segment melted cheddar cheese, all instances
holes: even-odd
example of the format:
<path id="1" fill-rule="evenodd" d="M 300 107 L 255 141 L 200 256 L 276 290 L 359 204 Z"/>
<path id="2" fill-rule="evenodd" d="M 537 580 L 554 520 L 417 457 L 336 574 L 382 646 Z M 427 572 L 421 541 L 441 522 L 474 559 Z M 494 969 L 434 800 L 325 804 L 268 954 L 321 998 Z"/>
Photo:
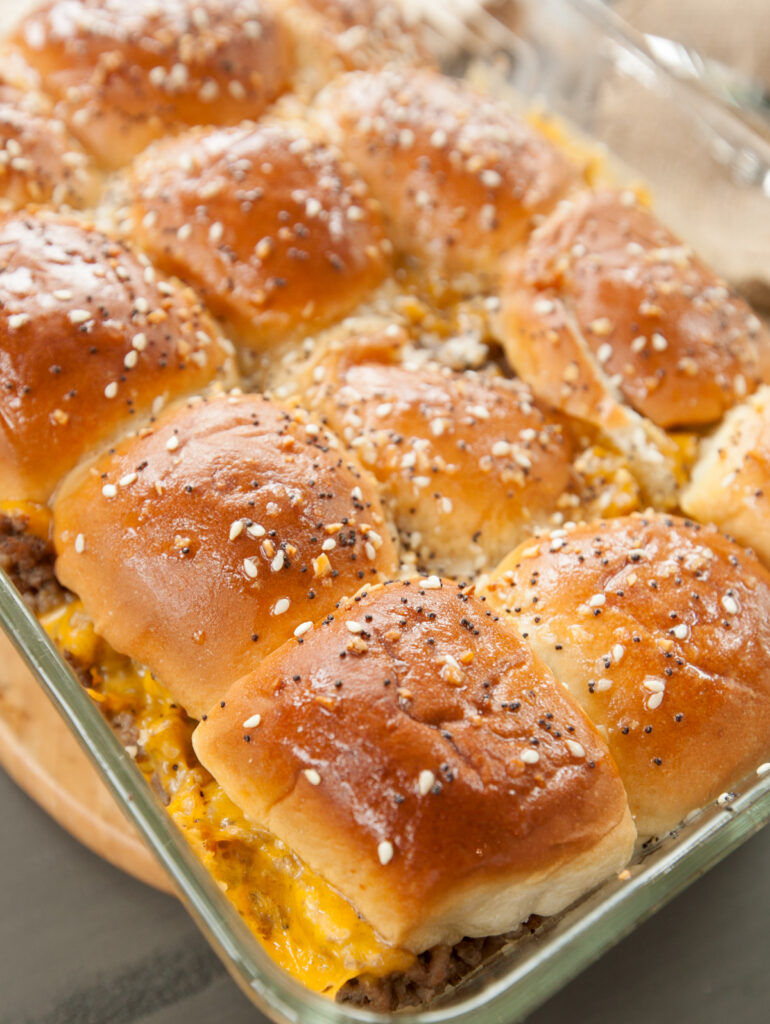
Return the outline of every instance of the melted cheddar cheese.
<path id="1" fill-rule="evenodd" d="M 414 962 L 414 955 L 387 945 L 340 894 L 313 872 L 275 837 L 248 822 L 209 773 L 197 761 L 190 741 L 195 724 L 149 671 L 115 652 L 98 635 L 77 599 L 43 616 L 41 622 L 58 647 L 72 658 L 90 684 L 88 690 L 153 788 L 169 800 L 167 810 L 195 851 L 272 958 L 308 987 L 332 997 L 347 980 L 364 972 L 375 977 L 405 970 Z"/>

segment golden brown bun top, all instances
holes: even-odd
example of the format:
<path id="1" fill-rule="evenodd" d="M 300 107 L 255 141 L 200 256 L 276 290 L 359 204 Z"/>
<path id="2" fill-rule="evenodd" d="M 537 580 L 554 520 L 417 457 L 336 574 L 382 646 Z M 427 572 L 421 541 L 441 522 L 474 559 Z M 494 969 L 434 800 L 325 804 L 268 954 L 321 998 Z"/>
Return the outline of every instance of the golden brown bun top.
<path id="1" fill-rule="evenodd" d="M 0 491 L 5 498 L 45 501 L 60 479 L 85 455 L 121 429 L 127 429 L 171 398 L 199 391 L 217 378 L 232 383 L 235 378 L 231 350 L 193 295 L 179 286 L 157 279 L 154 270 L 122 243 L 51 213 L 0 217 L 0 355 L 3 367 L 0 394 Z"/>
<path id="2" fill-rule="evenodd" d="M 497 256 L 523 240 L 534 215 L 549 209 L 576 177 L 576 171 L 551 143 L 502 105 L 478 93 L 467 85 L 430 70 L 388 70 L 350 73 L 327 86 L 318 98 L 317 112 L 322 124 L 366 178 L 390 221 L 393 236 L 400 248 L 444 269 L 497 272 Z"/>
<path id="3" fill-rule="evenodd" d="M 304 326 L 330 321 L 342 315 L 367 296 L 385 275 L 388 244 L 383 235 L 380 214 L 361 178 L 338 161 L 333 153 L 295 130 L 275 125 L 244 125 L 236 128 L 194 131 L 153 148 L 139 160 L 134 171 L 135 217 L 139 239 L 156 260 L 194 285 L 213 309 L 229 320 L 249 345 L 258 350 Z"/>
<path id="4" fill-rule="evenodd" d="M 352 457 L 341 451 L 338 440 L 318 426 L 303 423 L 303 415 L 256 396 L 224 396 L 191 402 L 165 413 L 153 427 L 125 440 L 90 466 L 82 467 L 65 482 L 54 503 L 57 574 L 81 598 L 97 629 L 117 649 L 150 666 L 191 714 L 198 716 L 238 677 L 291 635 L 302 622 L 324 616 L 341 597 L 396 570 L 396 558 L 373 486 Z"/>
<path id="5" fill-rule="evenodd" d="M 199 758 L 250 817 L 264 823 L 345 894 L 388 940 L 407 944 L 422 923 L 476 882 L 526 881 L 589 849 L 622 820 L 627 807 L 624 793 L 606 747 L 574 703 L 511 628 L 493 616 L 471 590 L 439 577 L 415 578 L 368 589 L 332 612 L 299 642 L 291 640 L 236 685 L 197 728 L 194 742 Z"/>
<path id="6" fill-rule="evenodd" d="M 314 383 L 303 398 L 354 449 L 365 466 L 382 482 L 400 528 L 413 537 L 421 566 L 459 576 L 494 563 L 537 524 L 546 524 L 572 481 L 571 462 L 575 444 L 568 427 L 546 413 L 524 383 L 412 361 L 400 351 L 399 330 L 392 326 L 353 339 L 344 336 L 315 364 Z"/>
<path id="7" fill-rule="evenodd" d="M 521 632 L 598 725 L 605 729 L 642 834 L 662 833 L 742 777 L 770 754 L 770 576 L 756 558 L 713 528 L 654 512 L 585 525 L 521 545 L 498 567 L 486 589 L 494 606 L 507 608 Z"/>
<path id="8" fill-rule="evenodd" d="M 581 334 L 588 351 L 613 391 L 640 413 L 663 427 L 702 425 L 716 420 L 733 404 L 770 377 L 770 337 L 744 300 L 734 293 L 629 192 L 585 192 L 563 203 L 533 235 L 523 256 L 513 263 L 504 282 L 503 299 L 511 317 L 511 329 L 523 333 L 525 344 L 551 351 L 551 332 L 558 332 L 565 317 Z M 560 405 L 564 380 L 581 385 L 554 357 L 549 391 L 546 355 L 545 384 L 537 390 Z"/>
<path id="9" fill-rule="evenodd" d="M 257 117 L 286 87 L 292 64 L 291 40 L 271 7 L 262 0 L 108 0 L 52 0 L 22 20 L 12 39 L 39 74 L 42 88 L 61 101 L 61 112 L 75 134 L 106 165 L 113 168 L 126 162 L 152 140 L 188 124 L 234 124 L 248 117 Z"/>
<path id="10" fill-rule="evenodd" d="M 0 76 L 0 209 L 23 207 L 32 204 L 78 207 L 91 205 L 97 200 L 99 183 L 90 159 L 59 119 L 51 116 L 48 102 L 41 96 L 21 91 L 5 83 Z"/>

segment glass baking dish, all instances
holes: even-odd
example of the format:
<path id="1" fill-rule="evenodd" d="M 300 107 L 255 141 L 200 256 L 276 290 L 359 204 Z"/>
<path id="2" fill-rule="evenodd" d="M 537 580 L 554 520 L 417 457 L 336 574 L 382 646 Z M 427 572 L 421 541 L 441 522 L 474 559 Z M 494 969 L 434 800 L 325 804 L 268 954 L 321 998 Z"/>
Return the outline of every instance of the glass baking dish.
<path id="1" fill-rule="evenodd" d="M 552 110 L 571 132 L 614 150 L 609 164 L 624 180 L 644 180 L 663 216 L 761 307 L 770 305 L 770 273 L 766 226 L 770 218 L 770 145 L 743 120 L 694 84 L 676 80 L 656 62 L 643 41 L 595 0 L 533 0 L 502 5 L 498 17 L 467 0 L 424 1 L 422 14 L 448 72 L 477 74 L 480 67 L 492 72 L 486 83 L 505 92 L 513 85 L 522 107 Z M 522 941 L 505 948 L 426 1009 L 398 1012 L 401 1021 L 488 1024 L 519 1021 L 653 912 L 770 821 L 770 768 L 769 764 L 658 845 L 640 850 L 630 868 Z M 333 1024 L 356 1021 L 385 1022 L 393 1017 L 334 1003 L 302 987 L 271 960 L 189 847 L 75 676 L 4 574 L 0 570 L 0 623 L 103 777 L 125 813 L 169 875 L 181 899 L 238 984 L 256 1006 L 275 1021 Z M 630 120 L 664 139 L 677 139 L 674 149 L 639 144 L 638 133 L 626 130 Z M 696 219 L 682 196 L 698 196 Z M 693 163 L 707 176 L 704 184 L 693 181 Z"/>

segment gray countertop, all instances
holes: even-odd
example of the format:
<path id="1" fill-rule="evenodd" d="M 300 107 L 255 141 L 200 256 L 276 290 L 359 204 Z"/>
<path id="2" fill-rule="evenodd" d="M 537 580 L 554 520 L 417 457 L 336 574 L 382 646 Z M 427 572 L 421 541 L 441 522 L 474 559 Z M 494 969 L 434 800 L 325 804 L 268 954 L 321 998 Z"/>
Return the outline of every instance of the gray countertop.
<path id="1" fill-rule="evenodd" d="M 0 771 L 0 806 L 4 824 L 0 856 L 0 1024 L 267 1024 L 234 986 L 180 905 L 118 872 L 72 840 Z M 766 1024 L 770 1016 L 770 973 L 767 956 L 770 933 L 770 832 L 766 829 L 708 874 L 529 1018 L 528 1024 L 726 1024 Z"/>

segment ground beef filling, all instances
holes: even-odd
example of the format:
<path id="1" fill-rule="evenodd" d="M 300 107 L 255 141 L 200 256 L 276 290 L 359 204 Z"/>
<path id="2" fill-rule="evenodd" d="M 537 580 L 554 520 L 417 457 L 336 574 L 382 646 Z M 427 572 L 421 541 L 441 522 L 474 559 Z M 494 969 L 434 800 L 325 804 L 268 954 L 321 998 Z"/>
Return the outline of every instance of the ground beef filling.
<path id="1" fill-rule="evenodd" d="M 63 602 L 65 592 L 56 579 L 54 572 L 55 555 L 52 544 L 47 540 L 26 532 L 27 521 L 24 515 L 13 516 L 0 515 L 0 567 L 5 571 L 32 611 L 38 616 Z"/>
<path id="2" fill-rule="evenodd" d="M 376 1012 L 390 1012 L 407 1007 L 427 1004 L 449 987 L 456 984 L 477 967 L 509 943 L 535 932 L 543 919 L 533 915 L 517 930 L 496 936 L 462 940 L 454 946 L 436 946 L 419 955 L 414 965 L 407 971 L 382 977 L 362 975 L 351 980 L 342 987 L 336 997 L 338 1002 L 352 1003 Z"/>

